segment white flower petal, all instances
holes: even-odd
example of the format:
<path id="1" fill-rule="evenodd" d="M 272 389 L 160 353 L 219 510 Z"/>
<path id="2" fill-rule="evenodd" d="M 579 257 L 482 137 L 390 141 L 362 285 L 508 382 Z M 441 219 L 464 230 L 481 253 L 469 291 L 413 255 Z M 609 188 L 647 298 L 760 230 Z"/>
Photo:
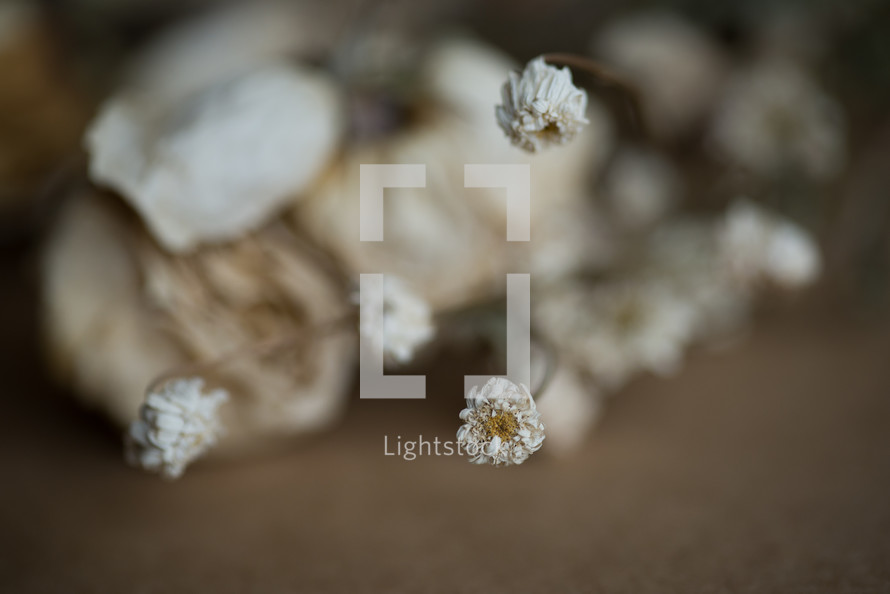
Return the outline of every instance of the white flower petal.
<path id="1" fill-rule="evenodd" d="M 127 435 L 126 461 L 131 464 L 149 471 L 158 472 L 168 478 L 178 478 L 189 463 L 203 454 L 213 445 L 222 429 L 217 417 L 217 408 L 228 399 L 226 391 L 216 390 L 207 395 L 202 395 L 203 381 L 199 378 L 170 380 L 158 391 L 149 394 L 140 410 L 140 418 L 131 423 Z"/>
<path id="2" fill-rule="evenodd" d="M 90 175 L 97 182 L 114 188 L 140 213 L 156 238 L 170 251 L 187 251 L 202 243 L 232 239 L 257 226 L 314 180 L 332 155 L 341 130 L 339 98 L 331 83 L 317 74 L 281 65 L 273 65 L 215 84 L 195 94 L 165 102 L 146 92 L 129 91 L 109 100 L 87 132 L 86 143 L 91 156 Z"/>
<path id="3" fill-rule="evenodd" d="M 386 275 L 384 279 L 383 302 L 378 301 L 379 295 L 363 292 L 360 296 L 363 313 L 359 328 L 361 335 L 373 344 L 378 344 L 382 339 L 384 356 L 388 359 L 400 363 L 406 363 L 411 360 L 417 348 L 430 340 L 435 333 L 430 306 L 419 296 L 413 292 L 405 281 L 394 275 Z M 383 311 L 383 318 L 378 314 Z"/>
<path id="4" fill-rule="evenodd" d="M 502 105 L 497 106 L 495 111 L 497 122 L 513 144 L 529 152 L 536 152 L 552 144 L 564 144 L 573 138 L 588 121 L 585 115 L 587 104 L 587 93 L 573 85 L 570 71 L 567 67 L 561 70 L 547 64 L 541 56 L 528 63 L 522 73 L 510 73 L 508 80 L 502 87 Z"/>

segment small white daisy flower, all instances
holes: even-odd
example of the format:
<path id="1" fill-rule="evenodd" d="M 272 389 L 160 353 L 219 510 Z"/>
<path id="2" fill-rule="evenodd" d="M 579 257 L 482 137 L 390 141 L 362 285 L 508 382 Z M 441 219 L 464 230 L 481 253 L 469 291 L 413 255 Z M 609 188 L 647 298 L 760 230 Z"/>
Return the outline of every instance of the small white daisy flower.
<path id="1" fill-rule="evenodd" d="M 477 464 L 487 463 L 498 467 L 523 463 L 529 456 L 540 448 L 545 437 L 543 424 L 533 398 L 525 385 L 517 385 L 505 378 L 492 378 L 480 389 L 475 385 L 466 398 L 467 406 L 460 414 L 460 418 L 464 423 L 457 432 L 457 441 L 471 457 L 470 462 Z"/>
<path id="2" fill-rule="evenodd" d="M 139 418 L 131 423 L 126 439 L 126 458 L 129 464 L 153 472 L 159 472 L 164 478 L 173 479 L 180 477 L 188 464 L 202 455 L 215 444 L 222 428 L 218 418 L 218 407 L 229 398 L 225 390 L 217 389 L 206 394 L 202 392 L 204 382 L 200 377 L 173 379 L 156 391 L 149 394 L 140 409 Z"/>
<path id="3" fill-rule="evenodd" d="M 770 281 L 783 288 L 796 289 L 812 283 L 819 275 L 821 264 L 818 248 L 810 235 L 793 223 L 776 216 L 745 199 L 740 199 L 733 204 L 728 211 L 720 233 L 720 253 L 732 277 L 742 286 L 751 285 L 763 280 Z"/>
<path id="4" fill-rule="evenodd" d="M 387 359 L 400 363 L 406 363 L 411 360 L 416 349 L 431 339 L 435 332 L 430 305 L 412 290 L 406 282 L 394 275 L 386 275 L 384 279 L 383 304 L 378 302 L 379 295 L 364 291 L 360 296 L 360 305 L 363 312 L 359 330 L 363 338 L 371 340 L 372 344 L 377 344 L 377 339 L 382 333 L 384 354 Z M 382 311 L 382 318 L 377 314 Z"/>
<path id="5" fill-rule="evenodd" d="M 541 56 L 528 63 L 522 73 L 511 72 L 508 80 L 502 87 L 502 104 L 496 107 L 497 122 L 514 145 L 533 153 L 554 144 L 564 144 L 573 138 L 588 121 L 585 116 L 587 104 L 587 95 L 585 91 L 574 86 L 570 69 L 566 67 L 559 69 L 547 64 Z"/>

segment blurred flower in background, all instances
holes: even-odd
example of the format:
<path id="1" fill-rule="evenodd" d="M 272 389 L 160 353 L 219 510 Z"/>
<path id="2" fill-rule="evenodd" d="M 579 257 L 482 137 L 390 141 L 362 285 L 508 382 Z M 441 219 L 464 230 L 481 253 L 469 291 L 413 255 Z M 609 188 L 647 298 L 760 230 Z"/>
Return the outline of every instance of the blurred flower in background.
<path id="1" fill-rule="evenodd" d="M 583 369 L 587 369 L 602 385 L 613 390 L 619 388 L 639 371 L 651 371 L 663 375 L 675 372 L 681 363 L 684 351 L 692 336 L 693 318 L 689 306 L 656 283 L 641 279 L 604 283 L 594 286 L 570 285 L 538 300 L 538 323 L 551 341 L 568 357 Z"/>
<path id="2" fill-rule="evenodd" d="M 774 175 L 790 170 L 799 172 L 816 179 L 826 179 L 837 175 L 845 162 L 845 131 L 841 110 L 834 100 L 828 96 L 799 68 L 789 62 L 774 60 L 748 67 L 747 71 L 739 72 L 728 85 L 715 116 L 713 135 L 715 146 L 737 163 L 761 175 Z"/>
<path id="3" fill-rule="evenodd" d="M 748 285 L 761 280 L 768 280 L 784 288 L 798 288 L 814 281 L 818 276 L 820 269 L 820 256 L 813 239 L 804 231 L 789 221 L 773 216 L 750 202 L 743 199 L 732 203 L 720 236 L 720 247 L 729 273 L 742 285 Z"/>
<path id="4" fill-rule="evenodd" d="M 658 136 L 675 137 L 686 133 L 707 114 L 727 72 L 727 63 L 719 46 L 693 25 L 677 15 L 666 12 L 639 12 L 617 19 L 596 34 L 591 42 L 593 55 L 623 72 L 640 87 L 646 119 Z"/>
<path id="5" fill-rule="evenodd" d="M 360 333 L 363 339 L 370 339 L 372 344 L 382 343 L 385 358 L 404 364 L 411 360 L 416 349 L 431 339 L 435 332 L 428 304 L 418 296 L 397 276 L 389 275 L 384 278 L 382 299 L 378 301 L 379 295 L 363 293 L 359 296 L 361 311 L 367 315 L 360 320 Z"/>

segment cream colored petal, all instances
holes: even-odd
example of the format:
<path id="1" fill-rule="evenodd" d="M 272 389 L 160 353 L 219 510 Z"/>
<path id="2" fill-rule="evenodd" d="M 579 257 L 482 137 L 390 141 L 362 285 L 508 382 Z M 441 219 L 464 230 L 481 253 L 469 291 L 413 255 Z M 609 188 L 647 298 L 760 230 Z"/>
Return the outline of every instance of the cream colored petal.
<path id="1" fill-rule="evenodd" d="M 229 81 L 221 82 L 188 97 L 165 104 L 149 92 L 123 92 L 106 103 L 87 133 L 86 143 L 91 156 L 89 173 L 96 182 L 113 187 L 140 213 L 157 239 L 170 251 L 188 251 L 203 243 L 234 239 L 264 222 L 316 178 L 331 156 L 340 136 L 342 125 L 338 92 L 325 77 L 309 71 L 281 65 L 266 67 Z"/>

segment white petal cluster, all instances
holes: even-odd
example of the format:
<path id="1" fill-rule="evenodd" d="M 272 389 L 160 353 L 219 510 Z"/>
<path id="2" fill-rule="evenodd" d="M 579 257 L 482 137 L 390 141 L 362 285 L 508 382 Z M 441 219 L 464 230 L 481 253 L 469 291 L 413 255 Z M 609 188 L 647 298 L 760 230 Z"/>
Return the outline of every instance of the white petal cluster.
<path id="1" fill-rule="evenodd" d="M 820 274 L 821 262 L 818 248 L 810 235 L 795 224 L 771 214 L 748 200 L 740 199 L 730 207 L 720 233 L 720 252 L 731 275 L 739 284 L 746 286 L 765 280 L 785 289 L 796 289 L 812 283 Z"/>
<path id="2" fill-rule="evenodd" d="M 511 72 L 508 80 L 502 87 L 502 104 L 496 107 L 497 122 L 514 145 L 533 153 L 554 144 L 564 144 L 573 138 L 588 121 L 585 115 L 587 104 L 587 95 L 585 91 L 574 86 L 570 70 L 566 67 L 559 69 L 545 63 L 543 57 L 538 57 L 528 63 L 522 73 Z"/>
<path id="3" fill-rule="evenodd" d="M 665 285 L 647 279 L 618 281 L 593 287 L 572 285 L 551 295 L 542 296 L 537 313 L 539 324 L 549 338 L 581 367 L 587 369 L 600 384 L 611 389 L 618 389 L 638 371 L 649 371 L 666 376 L 678 368 L 686 348 L 693 338 L 695 326 L 694 310 Z"/>
<path id="4" fill-rule="evenodd" d="M 126 457 L 129 464 L 153 472 L 158 472 L 166 478 L 173 479 L 180 477 L 187 465 L 200 456 L 215 444 L 222 429 L 218 419 L 218 407 L 228 399 L 227 391 L 217 389 L 206 394 L 202 392 L 204 382 L 200 377 L 178 379 L 167 382 L 157 391 L 149 394 L 141 408 L 139 418 L 131 423 L 127 437 Z"/>
<path id="5" fill-rule="evenodd" d="M 760 175 L 772 175 L 788 170 L 799 171 L 814 179 L 830 178 L 840 170 L 845 160 L 845 129 L 840 108 L 833 99 L 828 96 L 798 67 L 788 62 L 774 60 L 754 67 L 738 76 L 729 86 L 725 98 L 717 111 L 712 133 L 715 146 L 734 161 Z"/>
<path id="6" fill-rule="evenodd" d="M 504 466 L 522 463 L 533 453 L 540 449 L 545 437 L 543 423 L 534 401 L 526 386 L 517 385 L 505 378 L 492 378 L 480 389 L 475 385 L 466 398 L 467 406 L 460 414 L 460 418 L 464 423 L 457 432 L 458 442 L 469 455 L 471 463 Z"/>
<path id="7" fill-rule="evenodd" d="M 430 306 L 424 299 L 415 293 L 405 281 L 395 275 L 386 275 L 384 279 L 383 302 L 379 302 L 379 295 L 372 292 L 361 292 L 360 303 L 363 312 L 359 329 L 361 336 L 374 344 L 378 344 L 379 338 L 382 334 L 384 356 L 388 359 L 400 363 L 406 363 L 411 360 L 416 349 L 431 339 L 435 332 Z"/>

